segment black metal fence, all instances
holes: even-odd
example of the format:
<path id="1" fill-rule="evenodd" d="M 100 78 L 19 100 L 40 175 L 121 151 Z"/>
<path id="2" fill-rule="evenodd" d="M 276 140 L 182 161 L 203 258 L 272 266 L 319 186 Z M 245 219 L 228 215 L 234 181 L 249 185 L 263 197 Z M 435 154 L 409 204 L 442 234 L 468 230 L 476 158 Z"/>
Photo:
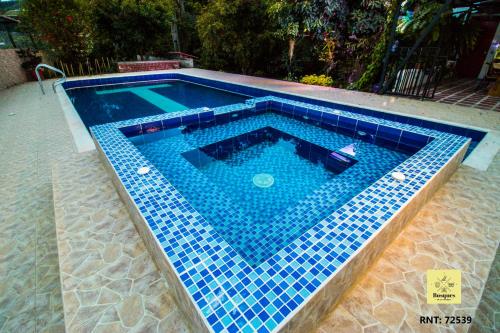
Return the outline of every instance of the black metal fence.
<path id="1" fill-rule="evenodd" d="M 400 59 L 405 59 L 410 51 L 410 47 L 400 47 L 392 56 L 384 77 L 384 89 L 383 93 L 424 99 L 427 98 L 433 98 L 437 87 L 443 75 L 446 68 L 446 57 L 440 56 L 440 49 L 436 47 L 425 47 L 417 49 L 408 59 L 403 65 Z"/>

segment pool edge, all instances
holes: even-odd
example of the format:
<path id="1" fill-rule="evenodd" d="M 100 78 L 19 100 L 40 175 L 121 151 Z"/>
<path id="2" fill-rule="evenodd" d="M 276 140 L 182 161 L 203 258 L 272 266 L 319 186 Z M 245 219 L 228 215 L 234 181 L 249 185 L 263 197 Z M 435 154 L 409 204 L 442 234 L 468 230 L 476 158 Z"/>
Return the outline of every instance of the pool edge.
<path id="1" fill-rule="evenodd" d="M 56 94 L 58 98 L 59 102 L 64 114 L 65 118 L 73 139 L 76 149 L 77 153 L 82 153 L 95 150 L 96 146 L 93 141 L 90 134 L 87 130 L 81 118 L 66 92 L 66 90 L 60 85 L 56 87 Z"/>
<path id="2" fill-rule="evenodd" d="M 336 306 L 348 290 L 357 283 L 366 271 L 380 256 L 391 242 L 397 237 L 407 224 L 419 211 L 438 189 L 451 177 L 461 164 L 471 140 L 469 138 L 454 154 L 429 180 L 424 187 L 418 190 L 409 201 L 396 212 L 377 232 L 372 235 L 365 245 L 360 248 L 331 276 L 280 323 L 274 328 L 273 332 L 287 333 L 294 332 L 309 332 L 315 329 L 322 318 Z M 145 243 L 156 264 L 168 282 L 174 292 L 174 298 L 194 332 L 213 332 L 211 327 L 182 283 L 178 274 L 169 261 L 166 255 L 127 191 L 119 179 L 115 170 L 100 146 L 99 142 L 93 137 L 100 159 L 110 174 L 117 191 L 125 204 L 135 226 Z"/>
<path id="3" fill-rule="evenodd" d="M 451 177 L 461 164 L 470 143 L 470 139 L 455 154 L 429 181 L 426 185 L 422 188 L 371 237 L 364 246 L 357 250 L 349 259 L 306 300 L 293 312 L 277 327 L 276 332 L 284 333 L 297 332 L 312 332 L 318 327 L 318 323 L 341 301 L 343 296 L 361 279 L 367 271 L 401 232 L 404 228 L 418 213 L 429 200 Z"/>
<path id="4" fill-rule="evenodd" d="M 103 164 L 111 179 L 119 196 L 124 204 L 135 227 L 146 246 L 158 269 L 163 274 L 169 285 L 169 289 L 173 290 L 173 295 L 175 300 L 192 331 L 202 333 L 210 333 L 214 331 L 210 329 L 210 326 L 204 317 L 199 311 L 183 285 L 176 271 L 172 266 L 165 254 L 163 249 L 149 228 L 147 223 L 144 219 L 127 191 L 119 179 L 117 174 L 98 142 L 92 137 L 99 159 Z"/>

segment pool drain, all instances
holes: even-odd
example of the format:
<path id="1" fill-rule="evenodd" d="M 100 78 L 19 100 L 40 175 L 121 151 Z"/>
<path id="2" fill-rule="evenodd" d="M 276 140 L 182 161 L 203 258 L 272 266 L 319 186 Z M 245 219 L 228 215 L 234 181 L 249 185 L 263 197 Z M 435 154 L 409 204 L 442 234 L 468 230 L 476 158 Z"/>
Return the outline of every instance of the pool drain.
<path id="1" fill-rule="evenodd" d="M 259 173 L 261 174 L 256 174 L 253 178 L 253 184 L 258 187 L 263 188 L 267 188 L 271 187 L 274 183 L 274 178 L 272 175 L 265 173 Z"/>

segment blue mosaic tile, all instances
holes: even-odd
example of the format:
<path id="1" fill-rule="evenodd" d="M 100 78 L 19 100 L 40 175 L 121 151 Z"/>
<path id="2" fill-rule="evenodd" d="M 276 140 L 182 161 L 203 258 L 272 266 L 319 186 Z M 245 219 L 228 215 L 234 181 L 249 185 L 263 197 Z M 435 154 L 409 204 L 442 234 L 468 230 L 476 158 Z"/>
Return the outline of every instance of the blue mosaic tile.
<path id="1" fill-rule="evenodd" d="M 204 110 L 190 110 L 92 127 L 91 131 L 129 194 L 146 220 L 151 231 L 163 247 L 167 258 L 178 273 L 187 292 L 192 295 L 200 313 L 207 318 L 214 331 L 272 331 L 290 316 L 292 312 L 380 229 L 468 140 L 455 134 L 463 134 L 465 130 L 455 126 L 438 126 L 432 122 L 396 115 L 385 116 L 382 112 L 267 91 L 260 89 L 176 74 L 161 74 L 91 80 L 69 81 L 64 84 L 65 89 L 87 85 L 119 83 L 146 80 L 180 79 L 256 96 L 242 104 Z M 213 228 L 151 163 L 138 151 L 131 141 L 144 139 L 143 132 L 157 132 L 160 122 L 162 129 L 174 130 L 184 123 L 189 126 L 212 122 L 217 117 L 227 123 L 256 114 L 263 114 L 271 109 L 278 114 L 298 117 L 309 124 L 321 122 L 321 127 L 336 131 L 340 128 L 363 141 L 384 140 L 395 143 L 396 147 L 414 154 L 396 167 L 409 177 L 402 183 L 396 185 L 388 173 L 308 230 L 290 244 L 256 267 L 251 267 Z M 483 132 L 466 129 L 466 135 L 478 141 L 484 136 Z M 152 171 L 141 177 L 134 172 L 142 166 L 149 166 Z M 339 117 L 333 110 L 340 110 L 342 122 Z M 384 131 L 376 132 L 381 126 Z M 360 137 L 359 131 L 366 133 Z"/>
<path id="2" fill-rule="evenodd" d="M 215 331 L 256 331 L 271 332 L 290 317 L 293 312 L 326 280 L 345 263 L 418 191 L 468 142 L 468 138 L 428 128 L 418 127 L 418 122 L 401 122 L 373 117 L 348 108 L 340 109 L 341 122 L 330 104 L 308 105 L 303 100 L 293 101 L 274 96 L 258 97 L 243 104 L 212 109 L 210 114 L 205 110 L 190 110 L 92 127 L 91 131 L 129 195 L 147 222 L 151 232 L 162 245 L 167 259 L 177 271 L 186 290 L 193 298 L 197 308 Z M 261 117 L 302 117 L 301 121 L 326 123 L 333 129 L 343 128 L 356 136 L 361 131 L 373 136 L 374 140 L 386 140 L 396 144 L 415 148 L 414 154 L 394 168 L 408 175 L 403 183 L 396 183 L 387 172 L 371 185 L 303 233 L 296 239 L 256 267 L 250 266 L 185 199 L 161 172 L 145 158 L 131 141 L 144 139 L 141 130 L 156 129 L 161 121 L 162 129 L 175 130 L 184 121 L 188 126 L 219 117 L 229 122 L 263 112 L 263 104 L 267 108 Z M 152 172 L 141 176 L 135 171 L 142 166 L 149 166 Z M 292 124 L 298 120 L 291 118 L 280 122 Z M 199 82 L 210 83 L 199 78 Z"/>

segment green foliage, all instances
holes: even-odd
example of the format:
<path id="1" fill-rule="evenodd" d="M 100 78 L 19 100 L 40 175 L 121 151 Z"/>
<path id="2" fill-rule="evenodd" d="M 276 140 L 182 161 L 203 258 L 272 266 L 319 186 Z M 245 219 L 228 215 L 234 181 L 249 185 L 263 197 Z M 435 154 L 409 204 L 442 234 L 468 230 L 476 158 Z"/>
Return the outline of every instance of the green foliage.
<path id="1" fill-rule="evenodd" d="M 41 55 L 35 50 L 28 48 L 26 49 L 20 49 L 16 51 L 18 55 L 22 61 L 21 67 L 25 70 L 27 71 L 31 71 L 35 70 L 36 66 L 41 63 L 42 59 Z"/>
<path id="2" fill-rule="evenodd" d="M 348 13 L 347 1 L 343 0 L 326 0 L 296 1 L 278 0 L 269 2 L 267 13 L 276 21 L 278 28 L 275 33 L 280 38 L 288 41 L 288 77 L 292 77 L 294 50 L 297 40 L 306 36 L 316 40 L 322 42 L 320 60 L 327 63 L 326 73 L 333 69 L 336 48 L 346 27 L 346 20 Z"/>
<path id="3" fill-rule="evenodd" d="M 360 78 L 348 87 L 351 89 L 360 90 L 365 90 L 369 88 L 371 84 L 375 83 L 380 72 L 383 61 L 387 48 L 389 42 L 391 26 L 392 26 L 392 20 L 394 13 L 398 6 L 398 0 L 391 0 L 390 8 L 387 12 L 383 32 L 375 46 L 370 53 L 370 58 L 369 63 Z"/>
<path id="4" fill-rule="evenodd" d="M 427 38 L 424 45 L 429 46 L 440 46 L 442 55 L 462 55 L 473 49 L 481 32 L 477 20 L 465 20 L 465 12 L 460 15 L 455 15 L 449 10 L 442 14 L 439 22 L 430 33 L 430 38 Z M 412 9 L 412 11 L 407 11 L 405 16 L 400 17 L 397 28 L 398 37 L 406 44 L 412 44 L 416 39 L 424 28 L 428 26 L 433 18 L 435 13 L 440 9 L 442 3 L 425 0 L 423 1 L 411 1 L 406 4 L 406 9 Z"/>
<path id="5" fill-rule="evenodd" d="M 172 49 L 170 30 L 170 26 L 174 18 L 174 10 L 172 2 L 168 0 L 93 0 L 91 4 L 94 46 L 94 52 L 99 55 L 111 56 L 120 59 L 133 59 L 137 55 L 161 55 Z"/>
<path id="6" fill-rule="evenodd" d="M 306 84 L 324 86 L 333 86 L 333 80 L 331 77 L 324 75 L 308 75 L 301 78 L 300 82 Z"/>
<path id="7" fill-rule="evenodd" d="M 191 54 L 199 54 L 200 42 L 196 27 L 197 18 L 206 1 L 190 0 L 170 0 L 174 3 L 175 11 L 175 22 L 178 26 L 180 41 L 180 46 L 182 51 Z"/>
<path id="8" fill-rule="evenodd" d="M 276 22 L 278 27 L 275 33 L 283 39 L 296 38 L 306 36 L 322 39 L 328 34 L 332 35 L 339 34 L 346 24 L 346 20 L 349 10 L 346 0 L 320 0 L 300 1 L 278 0 L 269 0 L 267 12 Z"/>
<path id="9" fill-rule="evenodd" d="M 387 15 L 388 3 L 386 0 L 365 0 L 356 2 L 350 2 L 350 13 L 347 19 L 347 31 L 342 43 L 339 48 L 336 55 L 335 72 L 335 79 L 343 86 L 350 84 L 359 79 L 366 68 L 366 64 L 370 61 L 374 47 L 380 38 L 383 31 Z"/>
<path id="10" fill-rule="evenodd" d="M 270 1 L 267 10 L 267 14 L 277 23 L 277 28 L 274 33 L 277 36 L 282 39 L 287 40 L 291 38 L 296 39 L 304 28 L 301 25 L 303 18 L 299 9 L 298 4 L 294 1 L 276 0 L 278 1 Z"/>
<path id="11" fill-rule="evenodd" d="M 464 53 L 471 49 L 475 44 L 479 31 L 473 22 L 464 23 L 463 17 L 454 17 L 449 10 L 442 15 L 439 23 L 435 27 L 426 40 L 424 45 L 429 46 L 440 46 L 442 55 L 459 55 Z M 405 1 L 403 9 L 413 9 L 407 15 L 400 17 L 396 29 L 397 37 L 403 45 L 412 45 L 416 40 L 422 31 L 429 25 L 435 14 L 441 7 L 443 3 L 432 1 L 423 0 L 425 1 Z M 379 76 L 383 60 L 388 46 L 391 23 L 391 18 L 396 7 L 397 2 L 392 0 L 392 5 L 386 20 L 384 32 L 373 50 L 369 64 L 361 77 L 358 81 L 351 85 L 351 88 L 361 90 L 369 88 L 371 84 L 375 83 Z"/>
<path id="12" fill-rule="evenodd" d="M 90 56 L 109 56 L 119 59 L 135 59 L 136 55 L 161 55 L 171 50 L 171 44 L 170 25 L 173 20 L 173 4 L 172 0 L 64 0 L 27 0 L 22 4 L 21 19 L 25 30 L 32 32 L 43 42 L 54 57 L 61 61 L 70 63 L 84 60 Z"/>
<path id="13" fill-rule="evenodd" d="M 88 57 L 107 57 L 128 60 L 141 56 L 164 56 L 175 48 L 172 39 L 179 41 L 180 50 L 201 57 L 197 64 L 210 69 L 278 77 L 296 80 L 307 73 L 323 74 L 338 86 L 349 86 L 355 89 L 367 89 L 378 79 L 390 36 L 391 20 L 397 4 L 396 0 L 215 0 L 25 0 L 21 18 L 26 29 L 41 39 L 58 59 L 67 62 L 81 61 Z M 448 12 L 442 15 L 440 22 L 424 45 L 431 46 L 439 45 L 448 54 L 463 54 L 475 45 L 479 32 L 477 27 Z M 413 44 L 419 34 L 429 23 L 441 3 L 430 0 L 405 0 L 402 10 L 414 13 L 400 18 L 397 29 L 399 45 L 406 46 Z M 309 81 L 319 77 L 306 76 L 304 80 Z"/>
<path id="14" fill-rule="evenodd" d="M 67 61 L 81 59 L 88 55 L 91 49 L 88 39 L 90 35 L 90 27 L 88 23 L 88 11 L 84 1 L 76 0 L 27 0 L 23 2 L 21 10 L 20 17 L 23 29 L 30 32 L 35 32 L 35 36 L 39 38 L 44 44 L 48 45 L 48 51 L 54 56 Z"/>
<path id="15" fill-rule="evenodd" d="M 0 15 L 12 15 L 17 14 L 20 8 L 20 3 L 17 1 L 0 1 Z"/>
<path id="16" fill-rule="evenodd" d="M 197 19 L 196 25 L 201 45 L 201 64 L 208 68 L 245 73 L 253 73 L 259 70 L 266 69 L 272 70 L 267 64 L 276 64 L 277 60 L 275 49 L 276 42 L 273 36 L 273 24 L 265 14 L 266 6 L 262 1 L 242 0 L 214 0 L 203 6 Z"/>
<path id="17" fill-rule="evenodd" d="M 385 12 L 384 6 L 379 10 L 375 10 L 368 11 L 364 8 L 360 8 L 356 9 L 351 13 L 350 18 L 350 32 L 356 36 L 360 36 L 367 35 L 379 32 L 384 25 L 386 17 L 384 16 Z"/>
<path id="18" fill-rule="evenodd" d="M 432 19 L 434 15 L 441 7 L 443 3 L 437 2 L 432 1 L 430 2 L 424 2 L 418 6 L 416 11 L 413 16 L 404 16 L 399 20 L 397 28 L 397 32 L 401 35 L 416 35 L 428 25 Z M 436 41 L 439 36 L 439 26 L 437 26 L 431 34 L 432 38 L 431 37 L 432 41 Z"/>

